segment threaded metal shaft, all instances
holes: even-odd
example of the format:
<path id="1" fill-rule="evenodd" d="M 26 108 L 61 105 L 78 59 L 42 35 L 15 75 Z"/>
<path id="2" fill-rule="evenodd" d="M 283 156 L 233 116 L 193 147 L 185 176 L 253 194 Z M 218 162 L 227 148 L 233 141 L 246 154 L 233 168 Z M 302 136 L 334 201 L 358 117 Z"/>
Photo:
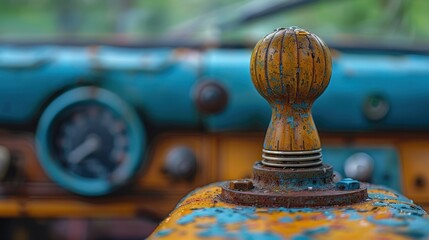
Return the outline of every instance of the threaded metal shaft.
<path id="1" fill-rule="evenodd" d="M 262 159 L 263 157 L 262 163 L 267 166 L 274 167 L 280 167 L 285 168 L 287 167 L 292 168 L 311 167 L 318 166 L 322 164 L 322 156 L 321 149 L 319 149 L 308 151 L 279 151 L 269 150 L 263 149 Z"/>

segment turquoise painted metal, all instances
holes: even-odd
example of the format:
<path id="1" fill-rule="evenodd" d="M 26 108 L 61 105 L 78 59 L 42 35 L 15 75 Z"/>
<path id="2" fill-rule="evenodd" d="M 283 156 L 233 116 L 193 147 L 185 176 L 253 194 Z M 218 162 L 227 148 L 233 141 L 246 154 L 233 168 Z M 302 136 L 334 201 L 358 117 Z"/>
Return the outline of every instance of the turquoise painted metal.
<path id="1" fill-rule="evenodd" d="M 364 148 L 360 147 L 355 147 L 343 146 L 339 147 L 325 146 L 322 150 L 325 162 L 333 166 L 334 170 L 341 176 L 346 176 L 344 169 L 344 160 L 356 153 L 367 153 L 373 160 L 374 167 L 373 171 L 374 173 L 368 181 L 375 184 L 385 186 L 395 190 L 401 193 L 401 185 L 402 177 L 398 169 L 401 169 L 399 156 L 396 150 L 392 147 L 381 146 L 379 147 L 368 147 Z"/>
<path id="2" fill-rule="evenodd" d="M 205 130 L 213 132 L 260 131 L 266 128 L 269 121 L 270 109 L 268 105 L 257 93 L 250 82 L 249 67 L 250 50 L 244 49 L 215 49 L 203 52 L 198 50 L 165 48 L 151 49 L 135 49 L 103 46 L 97 47 L 67 47 L 53 46 L 21 47 L 0 46 L 0 124 L 21 126 L 39 122 L 41 115 L 52 102 L 63 93 L 80 86 L 93 86 L 110 91 L 127 103 L 144 123 L 143 128 Z M 315 104 L 312 112 L 319 130 L 327 132 L 353 131 L 366 132 L 385 130 L 422 130 L 429 129 L 429 112 L 421 111 L 427 104 L 428 100 L 429 57 L 417 54 L 340 52 L 335 54 L 333 61 L 333 73 L 331 85 Z M 383 172 L 373 176 L 373 183 L 385 185 L 400 191 L 399 159 L 394 149 L 368 147 L 361 150 L 368 151 L 375 161 L 375 172 Z M 204 114 L 196 108 L 195 92 L 199 84 L 206 80 L 218 82 L 228 92 L 228 101 L 224 110 L 213 114 Z M 341 149 L 327 147 L 323 153 L 329 163 L 333 165 L 335 170 L 344 176 L 342 162 L 346 156 L 361 149 L 346 147 Z M 386 114 L 374 120 L 367 116 L 364 104 L 380 97 L 388 103 Z M 332 112 L 329 107 L 336 104 L 336 111 Z"/>
<path id="3" fill-rule="evenodd" d="M 428 112 L 424 111 L 429 100 L 427 93 L 429 88 L 429 56 L 410 54 L 379 53 L 375 52 L 363 54 L 359 53 L 334 52 L 331 82 L 329 87 L 313 106 L 312 113 L 316 124 L 320 131 L 339 132 L 344 131 L 353 132 L 364 132 L 388 130 L 429 130 Z M 249 67 L 250 51 L 236 50 L 214 50 L 207 53 L 204 60 L 205 73 L 207 77 L 215 79 L 224 84 L 231 93 L 231 102 L 222 114 L 205 117 L 205 124 L 213 131 L 224 131 L 257 129 L 264 130 L 269 122 L 270 112 L 269 106 L 257 93 L 250 80 Z M 390 108 L 384 117 L 375 121 L 368 118 L 365 114 L 365 102 L 376 96 L 382 96 L 388 101 Z M 335 111 L 330 110 L 332 105 L 335 105 Z"/>
<path id="4" fill-rule="evenodd" d="M 187 127 L 194 127 L 199 125 L 199 116 L 194 104 L 191 92 L 199 78 L 199 63 L 191 53 L 172 49 L 132 49 L 108 47 L 66 47 L 51 46 L 27 48 L 5 47 L 0 48 L 0 119 L 0 123 L 7 124 L 24 124 L 37 121 L 45 107 L 58 95 L 69 89 L 84 85 L 92 85 L 107 89 L 120 96 L 134 108 L 152 125 Z"/>
<path id="5" fill-rule="evenodd" d="M 349 178 L 344 178 L 336 183 L 336 187 L 337 189 L 346 190 L 352 190 L 359 189 L 360 187 L 360 182 L 356 180 Z"/>
<path id="6" fill-rule="evenodd" d="M 250 57 L 250 51 L 245 49 L 218 49 L 202 52 L 187 50 L 163 48 L 157 49 L 132 49 L 112 47 L 63 47 L 53 46 L 20 48 L 2 46 L 0 52 L 0 124 L 24 124 L 38 119 L 45 106 L 62 92 L 80 85 L 95 85 L 110 90 L 123 98 L 153 125 L 197 128 L 201 126 L 213 132 L 259 130 L 265 129 L 269 119 L 270 108 L 251 85 L 248 62 Z M 320 130 L 327 131 L 420 130 L 429 129 L 429 124 L 425 119 L 429 118 L 429 112 L 419 110 L 424 109 L 429 100 L 427 95 L 429 74 L 429 56 L 403 53 L 354 53 L 340 52 L 333 58 L 333 72 L 331 85 L 313 108 L 313 115 Z M 210 79 L 220 83 L 228 90 L 230 98 L 227 106 L 222 112 L 212 115 L 203 115 L 196 110 L 192 92 L 198 83 L 204 79 Z M 378 121 L 370 121 L 363 112 L 364 103 L 369 97 L 381 95 L 388 101 L 391 107 L 386 116 Z M 337 111 L 325 111 L 335 102 Z M 415 117 L 405 118 L 411 115 Z"/>

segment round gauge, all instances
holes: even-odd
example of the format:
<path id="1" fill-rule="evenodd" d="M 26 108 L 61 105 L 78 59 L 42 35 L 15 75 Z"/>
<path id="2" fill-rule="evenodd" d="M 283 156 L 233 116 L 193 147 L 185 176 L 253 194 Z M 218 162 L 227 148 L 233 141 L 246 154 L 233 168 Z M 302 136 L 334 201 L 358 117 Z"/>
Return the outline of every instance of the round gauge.
<path id="1" fill-rule="evenodd" d="M 127 161 L 128 155 L 128 133 L 124 120 L 114 112 L 106 106 L 95 103 L 88 103 L 81 106 L 75 106 L 66 113 L 64 113 L 62 118 L 53 130 L 53 152 L 61 166 L 72 174 L 94 179 L 101 178 L 109 178 L 118 168 L 122 162 Z"/>
<path id="2" fill-rule="evenodd" d="M 144 147 L 144 132 L 136 113 L 121 99 L 109 91 L 93 87 L 85 87 L 72 90 L 62 95 L 52 102 L 42 115 L 37 132 L 37 143 L 39 159 L 44 169 L 52 179 L 65 188 L 79 194 L 96 196 L 108 193 L 123 185 L 131 178 L 139 168 Z"/>

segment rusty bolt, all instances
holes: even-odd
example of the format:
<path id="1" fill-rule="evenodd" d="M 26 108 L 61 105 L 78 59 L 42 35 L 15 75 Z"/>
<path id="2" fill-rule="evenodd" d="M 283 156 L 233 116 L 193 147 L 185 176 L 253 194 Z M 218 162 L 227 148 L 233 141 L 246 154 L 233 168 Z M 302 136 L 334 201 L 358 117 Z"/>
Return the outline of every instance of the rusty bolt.
<path id="1" fill-rule="evenodd" d="M 351 178 L 344 178 L 336 183 L 336 188 L 339 190 L 346 190 L 344 191 L 352 190 L 356 190 L 360 188 L 360 182 Z"/>
<path id="2" fill-rule="evenodd" d="M 244 191 L 248 191 L 254 188 L 253 183 L 251 180 L 243 179 L 245 180 L 234 180 L 229 182 L 229 188 L 233 190 Z"/>

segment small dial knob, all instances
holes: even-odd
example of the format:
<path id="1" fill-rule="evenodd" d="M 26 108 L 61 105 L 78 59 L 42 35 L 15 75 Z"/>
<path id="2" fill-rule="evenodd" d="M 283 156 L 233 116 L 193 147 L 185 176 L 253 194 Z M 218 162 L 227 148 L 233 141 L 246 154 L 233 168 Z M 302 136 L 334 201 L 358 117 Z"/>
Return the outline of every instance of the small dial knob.
<path id="1" fill-rule="evenodd" d="M 414 183 L 416 188 L 420 189 L 424 189 L 426 184 L 425 178 L 423 176 L 419 175 L 415 177 Z"/>
<path id="2" fill-rule="evenodd" d="M 263 162 L 267 165 L 284 167 L 286 166 L 278 161 L 289 162 L 288 166 L 294 167 L 305 166 L 310 166 L 321 163 L 320 158 L 321 143 L 310 111 L 313 103 L 323 92 L 329 84 L 331 73 L 331 57 L 329 49 L 323 41 L 314 34 L 297 27 L 279 28 L 262 39 L 256 45 L 251 56 L 250 68 L 252 81 L 257 91 L 270 103 L 272 110 L 271 121 L 265 136 Z M 286 160 L 285 156 L 290 156 Z"/>
<path id="3" fill-rule="evenodd" d="M 202 112 L 206 114 L 211 114 L 221 112 L 226 106 L 228 102 L 228 94 L 224 86 L 217 82 L 208 80 L 199 84 L 196 90 L 195 98 L 198 109 Z"/>
<path id="4" fill-rule="evenodd" d="M 344 167 L 344 170 L 346 177 L 355 179 L 361 181 L 369 182 L 372 178 L 374 167 L 374 160 L 371 156 L 366 153 L 362 152 L 360 152 L 352 155 L 348 158 L 346 159 Z"/>
<path id="5" fill-rule="evenodd" d="M 195 176 L 197 167 L 197 159 L 195 154 L 193 150 L 188 147 L 184 146 L 179 146 L 170 150 L 167 155 L 165 161 L 164 165 L 164 169 L 169 175 L 175 179 L 180 179 L 191 180 Z"/>
<path id="6" fill-rule="evenodd" d="M 379 121 L 383 119 L 388 115 L 390 108 L 390 104 L 387 98 L 382 95 L 377 94 L 373 95 L 369 95 L 365 101 L 363 111 L 365 116 L 368 120 L 375 121 Z"/>

